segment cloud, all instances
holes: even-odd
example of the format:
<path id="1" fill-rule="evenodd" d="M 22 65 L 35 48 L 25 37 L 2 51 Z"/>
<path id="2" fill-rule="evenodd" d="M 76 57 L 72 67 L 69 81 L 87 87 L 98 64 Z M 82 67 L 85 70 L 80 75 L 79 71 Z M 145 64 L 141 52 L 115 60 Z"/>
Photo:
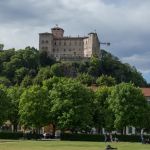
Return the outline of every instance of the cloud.
<path id="1" fill-rule="evenodd" d="M 150 1 L 148 0 L 140 1 L 142 0 L 114 0 L 116 1 L 108 0 L 94 0 L 90 1 L 84 0 L 43 0 L 45 1 L 37 0 L 6 0 L 4 1 L 0 1 L 0 42 L 4 43 L 6 48 L 14 47 L 18 49 L 19 48 L 23 48 L 29 45 L 33 46 L 38 48 L 38 33 L 43 32 L 47 32 L 56 24 L 58 24 L 65 29 L 65 35 L 85 35 L 89 32 L 96 30 L 99 36 L 101 42 L 105 41 L 111 42 L 111 47 L 106 47 L 102 46 L 100 47 L 106 49 L 113 54 L 117 56 L 122 60 L 136 66 L 141 71 L 150 71 L 149 62 L 149 51 L 150 31 L 149 27 L 150 21 Z"/>

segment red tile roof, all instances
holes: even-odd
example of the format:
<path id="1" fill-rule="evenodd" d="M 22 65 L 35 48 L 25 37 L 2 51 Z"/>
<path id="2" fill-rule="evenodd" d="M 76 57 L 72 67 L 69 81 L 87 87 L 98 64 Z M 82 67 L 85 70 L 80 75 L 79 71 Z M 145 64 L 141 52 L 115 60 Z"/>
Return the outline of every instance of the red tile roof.
<path id="1" fill-rule="evenodd" d="M 141 88 L 142 91 L 145 97 L 150 97 L 150 88 Z"/>
<path id="2" fill-rule="evenodd" d="M 141 89 L 144 96 L 146 97 L 150 97 L 150 88 L 139 88 Z M 97 87 L 99 86 L 93 85 L 88 88 L 93 89 L 91 90 L 95 91 L 99 88 Z"/>

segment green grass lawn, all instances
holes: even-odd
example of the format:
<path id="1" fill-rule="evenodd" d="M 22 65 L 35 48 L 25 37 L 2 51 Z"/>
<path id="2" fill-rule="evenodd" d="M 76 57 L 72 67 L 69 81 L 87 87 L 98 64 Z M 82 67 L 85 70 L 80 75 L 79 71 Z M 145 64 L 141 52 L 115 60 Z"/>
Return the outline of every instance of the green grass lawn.
<path id="1" fill-rule="evenodd" d="M 104 150 L 106 145 L 104 142 L 78 142 L 60 141 L 20 141 L 6 141 L 2 140 L 4 141 L 0 141 L 0 150 Z M 113 147 L 117 147 L 118 149 L 119 150 L 150 150 L 150 145 L 138 143 L 110 143 Z"/>

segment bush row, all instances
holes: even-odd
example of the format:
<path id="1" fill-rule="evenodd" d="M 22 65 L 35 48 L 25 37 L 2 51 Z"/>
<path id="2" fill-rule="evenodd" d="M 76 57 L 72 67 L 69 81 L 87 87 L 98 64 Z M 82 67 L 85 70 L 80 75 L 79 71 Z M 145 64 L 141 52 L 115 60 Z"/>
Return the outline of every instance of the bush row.
<path id="1" fill-rule="evenodd" d="M 12 132 L 14 133 L 10 132 L 0 132 L 0 139 L 17 139 L 15 140 L 22 138 L 23 138 L 23 133 L 21 132 Z"/>
<path id="2" fill-rule="evenodd" d="M 13 140 L 17 139 L 15 140 L 20 139 L 29 139 L 27 140 L 34 139 L 38 139 L 43 138 L 43 136 L 39 134 L 34 133 L 33 135 L 33 133 L 29 133 L 15 132 L 0 132 L 0 139 L 15 139 Z"/>
<path id="3" fill-rule="evenodd" d="M 99 135 L 83 134 L 74 134 L 64 133 L 62 134 L 61 135 L 61 140 L 68 141 L 66 140 L 71 141 L 91 141 L 100 142 L 104 142 L 105 138 L 104 139 L 104 135 Z M 122 142 L 140 142 L 141 140 L 140 135 L 117 135 L 118 140 Z M 150 138 L 150 137 L 146 136 L 144 137 L 146 138 Z"/>

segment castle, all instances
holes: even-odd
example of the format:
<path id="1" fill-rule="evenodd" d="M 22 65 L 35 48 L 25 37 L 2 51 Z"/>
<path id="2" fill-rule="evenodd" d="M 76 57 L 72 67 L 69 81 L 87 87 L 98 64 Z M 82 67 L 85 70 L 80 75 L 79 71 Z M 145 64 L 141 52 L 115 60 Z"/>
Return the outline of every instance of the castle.
<path id="1" fill-rule="evenodd" d="M 47 33 L 40 33 L 39 36 L 39 48 L 40 52 L 46 52 L 49 57 L 52 57 L 56 59 L 57 60 L 76 60 L 87 59 L 91 57 L 93 55 L 98 55 L 96 56 L 100 57 L 100 43 L 98 38 L 97 33 L 89 33 L 88 36 L 82 37 L 76 37 L 64 36 L 64 30 L 56 25 L 55 27 L 51 29 L 51 33 L 45 32 Z"/>

